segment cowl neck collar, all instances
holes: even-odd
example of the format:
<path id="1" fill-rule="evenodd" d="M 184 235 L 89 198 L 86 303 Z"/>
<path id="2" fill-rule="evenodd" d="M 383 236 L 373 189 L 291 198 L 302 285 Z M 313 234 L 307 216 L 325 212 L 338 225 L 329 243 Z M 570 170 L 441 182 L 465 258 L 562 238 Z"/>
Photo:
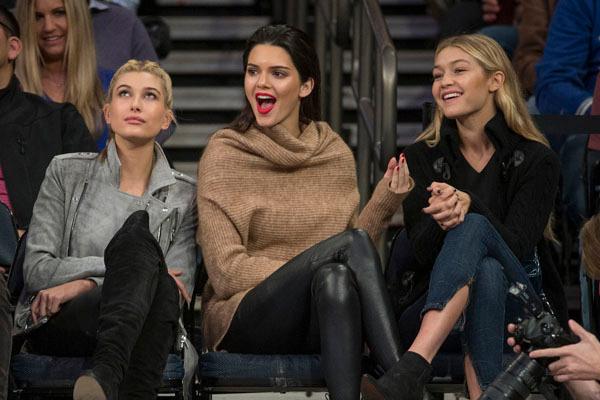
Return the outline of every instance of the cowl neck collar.
<path id="1" fill-rule="evenodd" d="M 289 132 L 281 124 L 268 129 L 260 128 L 253 126 L 247 131 L 238 137 L 240 142 L 247 150 L 260 156 L 281 167 L 298 167 L 303 165 L 309 160 L 322 152 L 330 142 L 334 133 L 326 122 L 315 122 L 313 121 L 304 127 L 300 135 L 296 137 Z"/>

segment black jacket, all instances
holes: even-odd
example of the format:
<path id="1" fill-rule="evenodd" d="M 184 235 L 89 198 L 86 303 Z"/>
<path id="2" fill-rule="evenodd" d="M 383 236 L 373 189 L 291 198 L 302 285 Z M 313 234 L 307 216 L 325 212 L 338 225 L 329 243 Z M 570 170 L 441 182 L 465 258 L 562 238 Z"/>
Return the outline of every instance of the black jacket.
<path id="1" fill-rule="evenodd" d="M 485 126 L 485 131 L 496 148 L 495 158 L 500 164 L 500 177 L 495 190 L 494 206 L 492 210 L 467 187 L 461 187 L 457 180 L 458 161 L 460 156 L 458 132 L 455 121 L 443 119 L 440 143 L 430 148 L 423 140 L 406 148 L 404 153 L 416 186 L 403 203 L 405 223 L 417 262 L 417 268 L 423 274 L 430 271 L 443 243 L 445 234 L 432 217 L 422 212 L 422 208 L 427 207 L 430 195 L 426 188 L 434 181 L 447 183 L 471 195 L 470 211 L 487 217 L 520 261 L 532 255 L 535 246 L 540 254 L 544 290 L 564 323 L 566 316 L 566 304 L 562 283 L 550 256 L 548 243 L 543 237 L 544 228 L 553 209 L 558 187 L 560 168 L 558 158 L 549 148 L 540 143 L 526 139 L 509 129 L 502 114 L 498 112 Z"/>
<path id="2" fill-rule="evenodd" d="M 28 227 L 34 204 L 48 165 L 54 156 L 62 153 L 96 151 L 96 146 L 81 116 L 71 103 L 50 103 L 38 96 L 23 92 L 16 77 L 14 76 L 0 98 L 0 160 L 8 193 L 14 212 L 18 227 L 24 229 Z"/>

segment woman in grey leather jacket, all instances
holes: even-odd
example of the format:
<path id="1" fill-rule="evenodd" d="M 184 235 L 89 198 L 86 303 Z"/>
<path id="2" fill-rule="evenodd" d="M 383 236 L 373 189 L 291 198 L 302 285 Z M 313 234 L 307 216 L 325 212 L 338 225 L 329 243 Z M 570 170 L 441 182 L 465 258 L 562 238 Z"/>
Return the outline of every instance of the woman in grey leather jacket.
<path id="1" fill-rule="evenodd" d="M 29 330 L 31 326 L 40 325 L 28 334 L 28 343 L 33 352 L 61 356 L 93 356 L 93 369 L 79 378 L 75 385 L 74 398 L 104 399 L 121 398 L 152 398 L 160 386 L 166 359 L 175 337 L 181 299 L 188 300 L 192 291 L 196 256 L 194 235 L 196 223 L 195 184 L 193 180 L 171 169 L 163 152 L 154 139 L 173 120 L 171 79 L 155 62 L 130 60 L 116 72 L 110 86 L 104 110 L 105 119 L 110 126 L 112 139 L 104 153 L 76 153 L 55 157 L 48 169 L 35 206 L 28 236 L 24 269 L 25 286 L 17 307 L 16 323 L 18 328 Z"/>

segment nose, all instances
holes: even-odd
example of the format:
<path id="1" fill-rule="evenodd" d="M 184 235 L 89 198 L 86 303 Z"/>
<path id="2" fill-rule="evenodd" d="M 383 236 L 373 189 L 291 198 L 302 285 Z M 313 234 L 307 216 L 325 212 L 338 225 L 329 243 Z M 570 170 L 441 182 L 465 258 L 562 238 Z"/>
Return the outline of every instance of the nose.
<path id="1" fill-rule="evenodd" d="M 47 15 L 43 17 L 43 23 L 42 28 L 44 32 L 52 32 L 55 28 L 56 25 L 53 18 L 50 16 Z"/>
<path id="2" fill-rule="evenodd" d="M 138 96 L 132 96 L 131 98 L 130 109 L 133 111 L 141 111 L 141 107 L 142 103 L 141 98 Z"/>
<path id="3" fill-rule="evenodd" d="M 269 87 L 268 74 L 266 71 L 260 73 L 258 78 L 257 85 L 259 87 Z"/>
<path id="4" fill-rule="evenodd" d="M 453 82 L 453 80 L 451 74 L 445 73 L 447 74 L 443 74 L 441 80 L 441 86 L 444 87 L 450 86 Z"/>

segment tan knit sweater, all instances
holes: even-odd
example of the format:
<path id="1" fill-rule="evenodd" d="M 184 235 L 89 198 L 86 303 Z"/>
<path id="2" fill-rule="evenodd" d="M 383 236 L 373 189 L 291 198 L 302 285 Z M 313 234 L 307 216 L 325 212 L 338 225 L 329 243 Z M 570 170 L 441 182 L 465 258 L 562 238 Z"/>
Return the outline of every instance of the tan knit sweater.
<path id="1" fill-rule="evenodd" d="M 380 182 L 371 199 L 362 212 L 358 214 L 359 197 L 353 155 L 342 139 L 324 122 L 310 123 L 297 139 L 279 126 L 263 131 L 253 128 L 242 134 L 225 128 L 213 134 L 199 163 L 198 176 L 198 194 L 199 224 L 197 240 L 201 247 L 209 280 L 203 291 L 203 317 L 202 324 L 206 349 L 215 350 L 227 331 L 236 310 L 246 293 L 299 253 L 322 240 L 350 228 L 357 227 L 365 229 L 373 240 L 377 240 L 384 227 L 401 203 L 405 195 L 397 195 L 389 190 L 387 181 Z"/>

